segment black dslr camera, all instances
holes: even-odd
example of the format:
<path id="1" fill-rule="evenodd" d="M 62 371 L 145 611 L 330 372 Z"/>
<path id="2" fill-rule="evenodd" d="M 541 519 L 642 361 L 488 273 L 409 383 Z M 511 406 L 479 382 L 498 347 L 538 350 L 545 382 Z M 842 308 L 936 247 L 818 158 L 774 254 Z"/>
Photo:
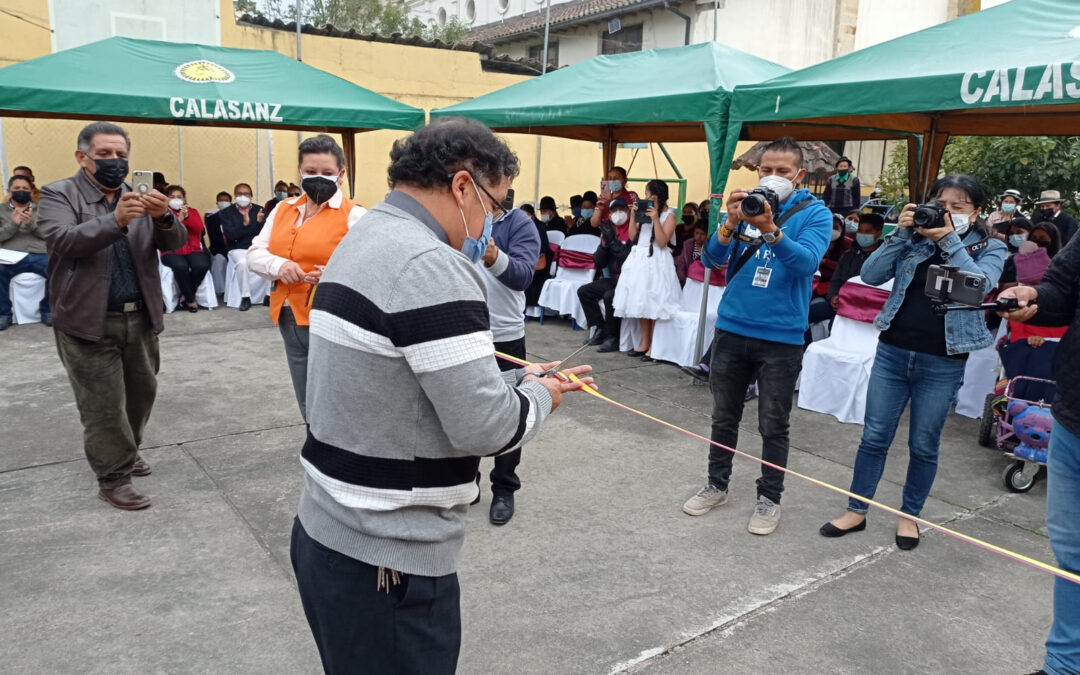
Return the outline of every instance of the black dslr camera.
<path id="1" fill-rule="evenodd" d="M 944 206 L 937 202 L 930 202 L 917 206 L 913 213 L 913 222 L 915 227 L 927 229 L 934 229 L 944 227 L 945 223 L 944 217 L 948 210 Z"/>
<path id="2" fill-rule="evenodd" d="M 779 212 L 779 199 L 777 194 L 771 189 L 764 187 L 756 187 L 747 192 L 747 196 L 742 200 L 740 205 L 743 215 L 753 217 L 761 215 L 765 212 L 765 206 L 766 202 L 770 205 L 774 218 Z"/>
<path id="3" fill-rule="evenodd" d="M 981 274 L 965 271 L 953 266 L 931 265 L 928 270 L 924 292 L 930 299 L 934 314 L 943 315 L 951 311 L 962 310 L 991 310 L 997 312 L 1009 312 L 1020 308 L 1016 298 L 1008 298 L 986 303 L 982 302 L 987 295 L 986 280 Z"/>

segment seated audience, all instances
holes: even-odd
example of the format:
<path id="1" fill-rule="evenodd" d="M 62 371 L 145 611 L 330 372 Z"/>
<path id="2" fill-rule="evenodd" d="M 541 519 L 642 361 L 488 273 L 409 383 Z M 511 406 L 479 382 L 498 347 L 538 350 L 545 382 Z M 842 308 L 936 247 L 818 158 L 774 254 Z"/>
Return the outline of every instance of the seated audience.
<path id="1" fill-rule="evenodd" d="M 161 262 L 173 271 L 174 277 L 181 294 L 178 309 L 182 307 L 193 313 L 197 312 L 199 308 L 196 299 L 196 292 L 210 268 L 210 255 L 204 251 L 203 244 L 204 224 L 197 210 L 188 206 L 186 199 L 186 191 L 181 185 L 167 186 L 166 195 L 170 201 L 168 207 L 175 217 L 188 229 L 188 239 L 180 249 L 161 253 Z"/>
<path id="2" fill-rule="evenodd" d="M 270 214 L 279 202 L 289 198 L 288 189 L 289 189 L 289 185 L 286 181 L 280 180 L 274 185 L 274 196 L 264 204 L 263 209 L 266 214 Z"/>
<path id="3" fill-rule="evenodd" d="M 999 291 L 1016 285 L 1016 271 L 1015 262 L 1013 258 L 1015 254 L 1024 243 L 1028 241 L 1034 227 L 1030 221 L 1021 215 L 1005 222 L 1006 227 L 1003 232 L 1007 235 L 1007 245 L 1011 255 L 1005 260 L 998 287 Z M 1043 237 L 1050 237 L 1044 232 Z M 1047 223 L 1051 228 L 1053 223 Z"/>
<path id="4" fill-rule="evenodd" d="M 547 231 L 558 231 L 566 234 L 568 229 L 564 220 L 559 216 L 554 198 L 550 196 L 544 196 L 540 201 L 539 205 L 540 219 Z"/>
<path id="5" fill-rule="evenodd" d="M 675 260 L 676 270 L 680 284 L 684 286 L 686 281 L 690 265 L 695 261 L 700 259 L 701 253 L 708 238 L 707 224 L 698 222 L 694 226 L 693 236 L 684 242 Z"/>
<path id="6" fill-rule="evenodd" d="M 252 204 L 252 188 L 247 183 L 239 183 L 234 190 L 236 203 L 222 210 L 218 214 L 228 250 L 228 258 L 235 266 L 237 279 L 241 296 L 240 311 L 248 311 L 251 306 L 249 273 L 246 260 L 248 251 L 254 239 L 261 231 L 264 218 L 262 208 L 256 204 Z"/>
<path id="7" fill-rule="evenodd" d="M 25 165 L 21 165 L 15 167 L 12 171 L 12 176 L 21 176 L 27 178 L 32 186 L 32 195 L 31 200 L 35 205 L 40 201 L 40 190 L 36 185 L 35 177 L 31 168 Z M 10 196 L 7 196 L 4 201 L 9 201 Z"/>
<path id="8" fill-rule="evenodd" d="M 205 246 L 212 255 L 228 256 L 227 244 L 220 223 L 220 212 L 232 205 L 232 197 L 231 193 L 223 191 L 216 195 L 216 208 L 205 213 Z M 218 289 L 219 293 L 224 289 Z"/>
<path id="9" fill-rule="evenodd" d="M 31 273 L 47 278 L 48 257 L 45 239 L 38 229 L 36 209 L 32 201 L 33 185 L 29 178 L 21 175 L 13 175 L 8 182 L 8 202 L 0 206 L 0 248 L 26 253 L 25 257 L 13 264 L 0 264 L 0 330 L 6 330 L 13 323 L 10 283 L 14 276 L 24 273 Z M 48 299 L 48 289 L 40 303 L 41 320 L 47 327 L 52 325 Z"/>
<path id="10" fill-rule="evenodd" d="M 596 192 L 586 191 L 582 196 L 580 212 L 576 218 L 573 225 L 567 233 L 567 237 L 579 234 L 586 234 L 597 235 L 597 230 L 591 226 L 591 219 L 594 212 L 597 200 Z"/>
<path id="11" fill-rule="evenodd" d="M 861 213 L 859 210 L 855 210 L 845 215 L 844 226 L 844 234 L 850 237 L 854 236 L 859 227 Z"/>
<path id="12" fill-rule="evenodd" d="M 880 215 L 873 213 L 859 214 L 859 220 L 857 230 L 854 235 L 855 239 L 855 245 L 842 255 L 832 275 L 826 298 L 834 311 L 838 307 L 840 290 L 843 284 L 850 279 L 860 274 L 863 264 L 870 255 L 880 247 L 884 224 L 884 219 Z"/>
<path id="13" fill-rule="evenodd" d="M 1022 200 L 1022 194 L 1016 189 L 1006 189 L 998 198 L 1000 207 L 987 217 L 987 223 L 991 228 L 991 235 L 1005 243 L 1009 234 L 1009 221 L 1017 217 L 1022 217 L 1019 207 Z"/>
<path id="14" fill-rule="evenodd" d="M 815 282 L 814 296 L 823 297 L 828 293 L 829 284 L 841 257 L 851 248 L 852 240 L 844 235 L 844 220 L 839 214 L 833 213 L 833 230 L 831 236 L 831 242 L 819 266 L 820 278 Z"/>
<path id="15" fill-rule="evenodd" d="M 676 253 L 681 252 L 685 242 L 693 238 L 696 224 L 698 221 L 698 209 L 696 204 L 692 202 L 687 202 L 682 209 L 681 220 L 676 227 L 674 242 L 674 246 Z M 705 225 L 707 230 L 708 224 L 706 220 Z"/>
<path id="16" fill-rule="evenodd" d="M 601 276 L 594 281 L 579 287 L 577 293 L 587 320 L 588 327 L 596 329 L 588 342 L 592 345 L 601 345 L 600 352 L 619 352 L 620 320 L 615 316 L 613 301 L 623 262 L 629 254 L 631 246 L 618 237 L 616 229 L 629 221 L 630 211 L 626 200 L 620 197 L 612 200 L 608 205 L 609 220 L 602 221 L 598 229 L 601 242 L 594 254 L 594 263 Z"/>

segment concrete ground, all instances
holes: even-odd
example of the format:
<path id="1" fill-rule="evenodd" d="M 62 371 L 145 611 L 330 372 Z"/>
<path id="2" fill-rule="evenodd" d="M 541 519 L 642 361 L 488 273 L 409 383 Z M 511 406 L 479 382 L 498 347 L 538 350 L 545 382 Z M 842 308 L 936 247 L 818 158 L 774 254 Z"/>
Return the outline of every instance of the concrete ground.
<path id="1" fill-rule="evenodd" d="M 782 525 L 771 537 L 746 533 L 757 467 L 737 457 L 730 504 L 701 518 L 686 517 L 679 507 L 704 481 L 706 446 L 584 395 L 569 397 L 525 455 L 515 520 L 499 529 L 487 521 L 490 492 L 473 511 L 461 569 L 463 634 L 460 673 L 1020 673 L 1038 669 L 1051 614 L 1051 577 L 931 532 L 915 552 L 899 552 L 892 543 L 896 519 L 873 512 L 866 532 L 831 541 L 816 534 L 819 525 L 842 512 L 845 499 L 797 479 L 788 480 Z M 0 335 L 5 387 L 0 403 L 0 673 L 318 673 L 318 657 L 302 613 L 288 558 L 289 535 L 302 474 L 297 457 L 303 434 L 278 333 L 259 306 L 246 314 L 227 309 L 169 316 L 161 342 L 159 394 L 142 452 L 155 471 L 136 482 L 155 498 L 151 509 L 135 513 L 116 511 L 95 498 L 95 482 L 82 455 L 78 415 L 49 330 L 39 325 L 16 326 Z M 924 516 L 998 544 L 1052 562 L 1044 522 L 1044 483 L 1023 496 L 1005 493 L 1000 477 L 1005 459 L 975 444 L 977 421 L 952 416 L 944 433 L 939 476 Z M 711 397 L 673 367 L 592 352 L 586 356 L 608 396 L 707 435 Z M 846 488 L 861 428 L 797 409 L 793 417 L 791 467 Z M 561 322 L 528 325 L 529 352 L 540 361 L 569 355 L 584 336 Z M 902 429 L 878 497 L 896 505 L 907 462 Z M 740 448 L 757 455 L 756 404 L 747 405 Z"/>

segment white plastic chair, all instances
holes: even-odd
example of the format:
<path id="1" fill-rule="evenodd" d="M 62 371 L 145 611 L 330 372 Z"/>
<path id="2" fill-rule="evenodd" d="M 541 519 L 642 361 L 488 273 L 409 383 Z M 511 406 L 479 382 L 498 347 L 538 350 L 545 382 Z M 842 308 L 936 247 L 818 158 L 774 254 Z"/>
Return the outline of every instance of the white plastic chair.
<path id="1" fill-rule="evenodd" d="M 173 313 L 179 301 L 180 291 L 172 269 L 159 262 L 159 276 L 161 281 L 164 309 L 165 313 Z M 196 290 L 196 303 L 213 310 L 219 305 L 213 280 L 208 272 Z"/>
<path id="2" fill-rule="evenodd" d="M 219 292 L 223 292 L 225 285 L 226 269 L 228 265 L 228 261 L 227 257 L 219 254 L 213 254 L 211 257 L 211 266 L 209 274 L 212 277 L 215 290 Z"/>
<path id="3" fill-rule="evenodd" d="M 836 315 L 829 338 L 811 344 L 804 355 L 798 402 L 800 408 L 832 415 L 842 423 L 862 423 L 865 414 L 866 394 L 877 347 L 879 333 L 874 324 Z M 867 286 L 858 276 L 845 283 Z M 892 280 L 877 288 L 891 290 Z"/>
<path id="4" fill-rule="evenodd" d="M 692 366 L 697 364 L 699 355 L 694 353 L 695 349 L 700 307 L 704 284 L 696 279 L 688 278 L 683 288 L 678 311 L 671 319 L 657 321 L 654 330 L 651 355 L 654 359 L 675 363 L 681 366 Z M 706 318 L 707 326 L 713 326 L 716 321 L 718 307 L 726 287 L 709 285 Z M 712 336 L 711 331 L 706 331 L 706 348 Z"/>
<path id="5" fill-rule="evenodd" d="M 232 260 L 228 260 L 225 274 L 224 299 L 226 307 L 235 308 L 239 307 L 242 297 L 236 275 L 240 273 L 247 274 L 250 292 L 250 300 L 253 305 L 261 304 L 270 291 L 270 281 L 246 269 L 236 270 L 237 266 Z"/>
<path id="6" fill-rule="evenodd" d="M 13 318 L 15 323 L 20 324 L 38 323 L 41 321 L 40 304 L 45 296 L 47 279 L 34 273 L 22 273 L 14 276 L 10 282 L 9 293 L 13 309 Z"/>
<path id="7" fill-rule="evenodd" d="M 538 301 L 540 306 L 554 311 L 561 315 L 570 315 L 580 327 L 587 324 L 585 315 L 577 294 L 577 288 L 592 281 L 595 274 L 595 269 L 569 269 L 560 267 L 553 278 L 545 282 Z M 600 244 L 600 238 L 595 235 L 582 234 L 564 238 L 560 250 L 592 254 Z"/>

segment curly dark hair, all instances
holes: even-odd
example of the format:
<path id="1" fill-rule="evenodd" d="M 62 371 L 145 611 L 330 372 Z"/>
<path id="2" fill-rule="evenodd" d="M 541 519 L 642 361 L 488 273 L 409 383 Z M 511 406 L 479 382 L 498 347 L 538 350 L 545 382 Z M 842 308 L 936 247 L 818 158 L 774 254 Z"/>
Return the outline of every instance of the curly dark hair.
<path id="1" fill-rule="evenodd" d="M 449 186 L 453 174 L 463 169 L 468 171 L 477 179 L 488 185 L 494 185 L 504 177 L 513 179 L 519 173 L 519 160 L 512 150 L 487 127 L 479 122 L 464 118 L 441 118 L 418 130 L 407 138 L 395 142 L 390 153 L 391 163 L 388 172 L 388 182 L 392 189 L 399 183 L 426 189 Z"/>

